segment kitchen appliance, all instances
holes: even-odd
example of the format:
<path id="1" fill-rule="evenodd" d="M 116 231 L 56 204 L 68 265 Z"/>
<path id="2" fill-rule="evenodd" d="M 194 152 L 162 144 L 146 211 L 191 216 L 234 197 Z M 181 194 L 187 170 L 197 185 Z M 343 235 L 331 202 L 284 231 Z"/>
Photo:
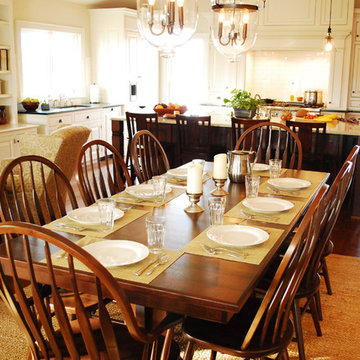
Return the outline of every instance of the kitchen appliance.
<path id="1" fill-rule="evenodd" d="M 321 90 L 317 90 L 317 103 L 315 103 L 319 106 L 322 106 L 323 104 L 323 92 Z"/>
<path id="2" fill-rule="evenodd" d="M 309 106 L 313 106 L 317 105 L 317 93 L 319 93 L 315 90 L 306 90 L 304 96 L 304 104 Z"/>
<path id="3" fill-rule="evenodd" d="M 228 171 L 229 177 L 231 182 L 238 183 L 245 183 L 245 175 L 250 175 L 251 171 L 250 165 L 256 152 L 252 151 L 232 150 L 234 151 L 228 151 L 227 156 L 228 154 Z"/>

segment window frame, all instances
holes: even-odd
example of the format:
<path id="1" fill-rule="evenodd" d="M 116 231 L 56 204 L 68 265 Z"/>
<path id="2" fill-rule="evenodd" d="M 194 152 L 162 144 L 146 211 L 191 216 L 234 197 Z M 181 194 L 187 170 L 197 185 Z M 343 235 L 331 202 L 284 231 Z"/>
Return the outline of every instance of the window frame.
<path id="1" fill-rule="evenodd" d="M 85 29 L 80 27 L 76 27 L 61 25 L 50 24 L 18 20 L 16 23 L 16 40 L 17 56 L 16 54 L 17 62 L 18 86 L 18 92 L 19 102 L 23 99 L 25 95 L 23 92 L 23 72 L 21 46 L 21 29 L 33 29 L 49 31 L 56 31 L 61 32 L 76 33 L 80 35 L 81 43 L 81 55 L 82 73 L 81 75 L 82 79 L 81 90 L 80 98 L 86 97 L 86 88 L 85 84 L 86 74 L 85 47 Z"/>

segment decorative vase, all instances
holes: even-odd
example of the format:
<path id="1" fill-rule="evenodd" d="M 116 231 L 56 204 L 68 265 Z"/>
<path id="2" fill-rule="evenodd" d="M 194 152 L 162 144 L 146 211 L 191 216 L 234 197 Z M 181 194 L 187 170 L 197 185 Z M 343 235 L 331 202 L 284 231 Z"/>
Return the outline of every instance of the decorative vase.
<path id="1" fill-rule="evenodd" d="M 244 118 L 251 119 L 255 116 L 256 112 L 256 110 L 247 110 L 244 108 L 233 108 L 235 117 L 240 118 Z"/>

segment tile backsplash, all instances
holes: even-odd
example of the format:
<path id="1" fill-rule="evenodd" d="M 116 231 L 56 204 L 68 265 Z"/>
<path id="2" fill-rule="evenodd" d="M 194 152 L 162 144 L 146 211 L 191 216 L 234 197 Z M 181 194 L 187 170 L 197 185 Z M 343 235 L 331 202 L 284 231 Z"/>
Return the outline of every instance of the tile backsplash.
<path id="1" fill-rule="evenodd" d="M 327 100 L 330 65 L 330 54 L 322 51 L 306 51 L 298 50 L 296 51 L 253 51 L 249 52 L 247 57 L 246 80 L 246 89 L 250 91 L 254 96 L 257 92 L 263 98 L 270 98 L 282 101 L 290 101 L 290 95 L 299 96 L 304 96 L 304 90 L 323 90 L 323 102 Z"/>

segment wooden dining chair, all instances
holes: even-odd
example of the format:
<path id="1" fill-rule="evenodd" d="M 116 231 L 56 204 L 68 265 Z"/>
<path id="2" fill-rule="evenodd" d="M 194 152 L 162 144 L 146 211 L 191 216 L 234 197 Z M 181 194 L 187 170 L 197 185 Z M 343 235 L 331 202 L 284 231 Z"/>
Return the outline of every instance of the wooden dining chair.
<path id="1" fill-rule="evenodd" d="M 308 170 L 313 169 L 315 164 L 318 171 L 325 171 L 325 155 L 326 133 L 326 123 L 316 122 L 287 120 L 286 125 L 297 134 L 298 138 L 300 139 L 303 151 L 303 158 L 302 169 Z"/>
<path id="2" fill-rule="evenodd" d="M 199 158 L 209 161 L 212 160 L 211 135 L 211 116 L 194 116 L 176 115 L 176 122 L 178 145 L 178 164 L 183 164 L 193 159 L 195 154 Z"/>
<path id="3" fill-rule="evenodd" d="M 282 167 L 291 169 L 295 168 L 301 170 L 303 153 L 301 143 L 297 135 L 290 129 L 286 126 L 282 124 L 270 122 L 262 122 L 251 127 L 244 132 L 239 139 L 235 147 L 235 150 L 248 150 L 256 152 L 256 162 L 268 164 L 270 159 L 282 159 Z"/>
<path id="4" fill-rule="evenodd" d="M 133 185 L 126 164 L 117 149 L 105 141 L 101 140 L 93 140 L 84 145 L 81 150 L 77 162 L 77 167 L 78 183 L 82 198 L 86 206 L 88 206 L 96 202 L 96 200 L 109 197 L 124 190 L 126 186 Z"/>
<path id="5" fill-rule="evenodd" d="M 320 264 L 320 268 L 319 272 L 324 278 L 328 294 L 331 295 L 332 291 L 329 273 L 326 261 L 326 257 L 330 255 L 333 251 L 334 245 L 331 239 L 331 233 L 339 215 L 341 208 L 349 189 L 351 185 L 352 179 L 353 179 L 358 157 L 360 149 L 360 145 L 355 145 L 352 149 L 345 162 L 350 162 L 352 165 L 350 176 L 350 180 L 343 198 L 339 200 L 339 204 L 334 211 L 334 218 L 332 222 L 332 226 L 326 234 L 327 240 L 324 251 L 323 251 Z M 342 177 L 341 169 L 334 181 L 333 185 L 341 180 L 338 179 Z"/>
<path id="6" fill-rule="evenodd" d="M 34 156 L 22 156 L 12 161 L 4 170 L 0 179 L 0 212 L 2 221 L 18 221 L 35 224 L 43 225 L 60 218 L 66 215 L 68 211 L 78 208 L 78 205 L 74 191 L 69 181 L 57 165 L 43 157 L 32 155 Z M 87 311 L 92 312 L 97 309 L 97 299 L 85 293 L 82 296 L 85 307 Z M 74 298 L 68 293 L 64 294 L 64 301 L 67 311 L 72 317 L 76 316 L 74 305 Z M 52 298 L 50 298 L 50 303 L 52 306 Z"/>
<path id="7" fill-rule="evenodd" d="M 133 171 L 132 167 L 130 151 L 130 145 L 133 137 L 137 131 L 143 130 L 147 130 L 151 132 L 160 142 L 169 160 L 174 165 L 176 161 L 176 145 L 169 139 L 162 139 L 159 135 L 164 133 L 160 131 L 158 115 L 156 112 L 152 113 L 140 113 L 126 112 L 126 118 L 128 133 L 128 149 L 126 158 L 125 162 Z M 133 175 L 133 179 L 135 178 Z"/>
<path id="8" fill-rule="evenodd" d="M 321 205 L 327 188 L 325 184 L 320 190 L 305 215 L 287 249 L 264 296 L 264 297 L 251 296 L 242 308 L 239 313 L 235 314 L 227 324 L 223 324 L 191 318 L 185 318 L 183 326 L 188 342 L 184 357 L 184 360 L 192 359 L 195 344 L 212 350 L 211 359 L 215 359 L 217 352 L 249 359 L 261 359 L 273 354 L 278 354 L 277 359 L 288 359 L 287 347 L 293 336 L 293 325 L 290 319 L 291 307 L 296 293 L 308 265 L 309 260 L 316 244 L 321 216 Z"/>
<path id="9" fill-rule="evenodd" d="M 238 140 L 245 131 L 254 125 L 265 121 L 263 120 L 258 120 L 242 118 L 234 117 L 232 115 L 231 120 L 231 149 L 234 149 Z"/>
<path id="10" fill-rule="evenodd" d="M 130 151 L 132 162 L 137 179 L 141 183 L 151 179 L 153 176 L 160 175 L 167 172 L 170 168 L 169 162 L 165 152 L 158 139 L 150 132 L 146 130 L 142 130 L 135 134 L 131 143 Z"/>
<path id="11" fill-rule="evenodd" d="M 3 221 L 18 221 L 27 222 L 40 225 L 44 225 L 67 214 L 70 205 L 71 209 L 79 208 L 72 186 L 69 181 L 60 168 L 54 163 L 44 157 L 32 155 L 17 158 L 10 162 L 3 171 L 0 181 L 0 197 L 1 217 Z"/>
<path id="12" fill-rule="evenodd" d="M 0 233 L 5 236 L 4 262 L 0 264 L 0 278 L 2 290 L 2 299 L 17 321 L 25 336 L 29 349 L 30 358 L 35 360 L 42 359 L 108 359 L 115 360 L 126 359 L 130 360 L 163 359 L 179 360 L 179 349 L 172 340 L 172 327 L 181 320 L 180 316 L 170 314 L 156 326 L 149 330 L 139 326 L 126 293 L 108 270 L 89 253 L 68 239 L 54 232 L 36 225 L 16 222 L 0 223 Z M 71 322 L 67 316 L 59 288 L 66 287 L 74 293 L 77 320 Z M 99 305 L 98 317 L 90 317 L 81 300 L 80 292 L 89 289 L 95 294 Z M 42 297 L 38 284 L 39 279 L 51 285 L 55 314 L 53 318 L 46 300 Z M 112 321 L 111 314 L 106 306 L 108 297 L 114 300 L 124 319 L 124 323 Z M 56 257 L 50 255 L 56 249 L 67 252 L 67 259 L 62 261 L 61 265 L 54 266 Z M 23 249 L 24 258 L 20 261 L 15 261 L 13 253 L 15 247 Z M 92 281 L 82 282 L 82 271 L 76 270 L 80 268 L 93 274 Z M 43 262 L 33 261 L 34 248 L 43 253 Z M 31 284 L 25 291 L 19 282 L 24 276 Z M 9 290 L 9 281 L 14 284 L 15 294 Z M 166 341 L 160 334 L 166 331 Z M 51 321 L 55 318 L 56 322 Z"/>

